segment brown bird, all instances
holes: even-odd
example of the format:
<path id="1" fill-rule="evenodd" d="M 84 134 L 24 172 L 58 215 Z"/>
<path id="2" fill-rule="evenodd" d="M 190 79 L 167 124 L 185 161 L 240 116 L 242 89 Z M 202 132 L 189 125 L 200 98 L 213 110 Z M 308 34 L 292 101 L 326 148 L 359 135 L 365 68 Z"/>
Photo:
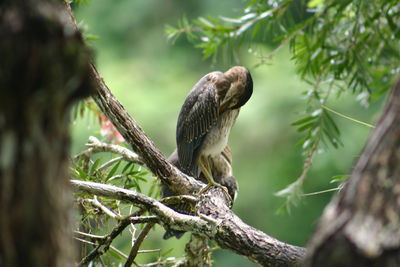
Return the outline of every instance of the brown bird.
<path id="1" fill-rule="evenodd" d="M 231 199 L 235 200 L 237 193 L 238 189 L 238 185 L 235 178 L 232 172 L 232 157 L 229 145 L 227 145 L 223 151 L 218 156 L 212 157 L 211 156 L 209 160 L 212 174 L 216 182 L 222 186 L 226 187 Z M 168 206 L 178 212 L 185 214 L 194 214 L 193 209 L 188 203 L 177 203 L 179 204 L 170 205 Z M 166 228 L 166 231 L 163 237 L 164 239 L 168 239 L 173 236 L 179 238 L 186 232 Z M 168 161 L 179 169 L 182 167 L 179 164 L 179 160 L 177 150 L 176 150 L 168 157 Z M 161 195 L 163 198 L 167 197 L 176 196 L 175 192 L 170 191 L 166 185 L 161 185 Z M 200 174 L 199 180 L 205 182 L 207 181 L 203 174 Z"/>
<path id="2" fill-rule="evenodd" d="M 184 172 L 198 178 L 201 172 L 208 182 L 207 187 L 202 190 L 203 192 L 211 186 L 216 186 L 220 187 L 226 191 L 226 189 L 217 183 L 213 178 L 209 157 L 218 157 L 222 152 L 227 144 L 230 131 L 239 113 L 240 108 L 248 101 L 252 94 L 253 90 L 253 81 L 250 73 L 246 68 L 239 66 L 234 66 L 224 73 L 217 71 L 208 74 L 201 78 L 188 95 L 182 107 L 178 118 L 176 136 L 179 164 Z"/>

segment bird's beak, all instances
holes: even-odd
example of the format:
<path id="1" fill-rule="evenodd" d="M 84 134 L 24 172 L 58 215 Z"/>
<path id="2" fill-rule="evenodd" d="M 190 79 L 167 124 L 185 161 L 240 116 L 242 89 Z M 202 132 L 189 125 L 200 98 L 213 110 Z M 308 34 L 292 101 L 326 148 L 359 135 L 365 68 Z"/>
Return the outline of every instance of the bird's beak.
<path id="1" fill-rule="evenodd" d="M 224 100 L 220 106 L 219 113 L 221 114 L 231 107 L 232 103 L 233 102 L 229 100 L 231 99 L 228 99 Z"/>
<path id="2" fill-rule="evenodd" d="M 225 99 L 224 99 L 221 105 L 220 104 L 220 108 L 219 110 L 220 114 L 233 107 L 237 104 L 237 100 L 233 97 L 229 97 Z"/>

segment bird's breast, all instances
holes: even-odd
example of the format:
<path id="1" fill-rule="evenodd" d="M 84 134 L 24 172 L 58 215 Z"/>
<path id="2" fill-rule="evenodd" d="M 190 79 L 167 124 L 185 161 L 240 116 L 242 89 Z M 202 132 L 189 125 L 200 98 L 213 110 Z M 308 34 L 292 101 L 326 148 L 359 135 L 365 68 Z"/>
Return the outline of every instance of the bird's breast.
<path id="1" fill-rule="evenodd" d="M 239 108 L 234 110 L 229 110 L 220 115 L 220 117 L 215 125 L 211 127 L 206 136 L 204 142 L 202 146 L 201 153 L 205 156 L 213 156 L 213 157 L 218 155 L 223 151 L 227 144 L 230 131 L 233 125 L 234 124 L 239 113 Z"/>

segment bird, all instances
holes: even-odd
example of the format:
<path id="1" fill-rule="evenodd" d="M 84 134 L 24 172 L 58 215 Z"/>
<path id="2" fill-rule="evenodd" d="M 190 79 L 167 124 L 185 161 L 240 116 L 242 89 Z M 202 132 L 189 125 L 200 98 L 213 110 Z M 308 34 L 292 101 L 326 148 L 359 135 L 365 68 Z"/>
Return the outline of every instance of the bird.
<path id="1" fill-rule="evenodd" d="M 212 186 L 216 186 L 222 189 L 229 195 L 226 188 L 217 183 L 213 177 L 210 161 L 210 157 L 218 157 L 227 145 L 230 131 L 238 116 L 241 107 L 247 103 L 253 92 L 253 82 L 252 77 L 248 69 L 242 66 L 234 66 L 225 72 L 215 71 L 205 75 L 198 81 L 189 93 L 182 106 L 178 118 L 176 132 L 177 153 L 181 169 L 187 174 L 199 178 L 202 173 L 209 184 L 200 191 L 200 193 L 204 192 Z"/>
<path id="2" fill-rule="evenodd" d="M 228 144 L 219 155 L 210 158 L 210 165 L 212 174 L 216 182 L 225 187 L 226 187 L 231 199 L 233 200 L 232 203 L 236 198 L 238 190 L 238 184 L 232 172 L 232 157 L 231 150 Z M 194 215 L 193 208 L 187 203 L 177 203 L 179 204 L 169 205 L 169 207 L 180 213 Z M 178 239 L 186 232 L 167 228 L 163 238 L 168 239 L 174 236 Z M 181 169 L 178 156 L 177 149 L 175 149 L 171 155 L 167 158 L 167 162 L 168 161 L 179 169 Z M 169 197 L 176 196 L 176 194 L 170 190 L 167 185 L 161 184 L 161 196 L 164 198 Z M 207 181 L 203 174 L 199 174 L 201 175 L 197 179 L 203 182 Z"/>

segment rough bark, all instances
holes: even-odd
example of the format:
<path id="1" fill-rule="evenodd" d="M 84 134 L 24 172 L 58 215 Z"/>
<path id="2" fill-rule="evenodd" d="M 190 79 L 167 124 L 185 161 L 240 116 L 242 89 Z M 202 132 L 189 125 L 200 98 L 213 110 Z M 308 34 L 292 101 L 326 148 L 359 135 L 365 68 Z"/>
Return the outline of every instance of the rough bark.
<path id="1" fill-rule="evenodd" d="M 229 249 L 240 255 L 247 257 L 250 260 L 263 266 L 296 266 L 300 265 L 305 255 L 306 249 L 288 244 L 271 237 L 263 232 L 250 226 L 245 223 L 227 206 L 225 201 L 223 201 L 224 193 L 216 188 L 213 188 L 202 195 L 197 207 L 198 213 L 202 216 L 211 219 L 216 226 L 214 235 L 209 238 L 217 242 L 217 244 L 223 248 Z"/>
<path id="2" fill-rule="evenodd" d="M 72 200 L 67 177 L 69 138 L 68 128 L 69 108 L 73 100 L 88 94 L 92 86 L 88 78 L 89 65 L 87 64 L 89 55 L 73 27 L 66 23 L 67 14 L 60 1 L 4 1 L 0 6 L 0 189 L 0 266 L 72 266 L 75 259 L 71 231 L 71 209 Z"/>
<path id="3" fill-rule="evenodd" d="M 309 253 L 307 257 L 307 266 L 400 266 L 400 79 L 388 100 L 388 104 L 370 137 L 363 152 L 355 166 L 351 176 L 344 188 L 325 209 L 317 230 L 309 245 Z"/>

